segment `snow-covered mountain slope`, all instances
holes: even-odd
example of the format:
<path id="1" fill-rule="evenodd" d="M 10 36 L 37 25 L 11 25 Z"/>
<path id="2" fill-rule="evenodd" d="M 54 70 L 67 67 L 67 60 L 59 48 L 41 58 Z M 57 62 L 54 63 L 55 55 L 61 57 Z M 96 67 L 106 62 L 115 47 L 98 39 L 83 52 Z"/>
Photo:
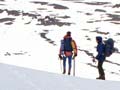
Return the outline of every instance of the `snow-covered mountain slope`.
<path id="1" fill-rule="evenodd" d="M 61 64 L 58 58 L 59 49 L 60 45 L 60 41 L 66 33 L 67 31 L 71 31 L 73 39 L 76 41 L 78 48 L 78 55 L 76 59 L 76 76 L 86 78 L 94 79 L 98 76 L 98 72 L 96 68 L 97 64 L 93 63 L 91 57 L 96 55 L 96 44 L 95 37 L 99 35 L 103 37 L 104 41 L 108 38 L 114 38 L 116 51 L 110 58 L 109 56 L 103 66 L 105 70 L 107 80 L 113 80 L 120 81 L 120 60 L 119 62 L 120 54 L 120 31 L 119 33 L 120 25 L 120 15 L 119 6 L 120 0 L 0 0 L 0 62 L 3 63 L 9 64 L 40 70 L 62 74 L 61 68 Z"/>
<path id="2" fill-rule="evenodd" d="M 29 69 L 21 67 L 19 67 L 11 65 L 4 64 L 0 63 L 0 73 L 1 71 L 0 78 L 0 90 L 119 90 L 120 86 L 118 81 L 110 81 L 94 80 L 86 79 L 75 77 L 63 75 L 61 75 L 53 73 L 46 72 L 37 70 Z"/>

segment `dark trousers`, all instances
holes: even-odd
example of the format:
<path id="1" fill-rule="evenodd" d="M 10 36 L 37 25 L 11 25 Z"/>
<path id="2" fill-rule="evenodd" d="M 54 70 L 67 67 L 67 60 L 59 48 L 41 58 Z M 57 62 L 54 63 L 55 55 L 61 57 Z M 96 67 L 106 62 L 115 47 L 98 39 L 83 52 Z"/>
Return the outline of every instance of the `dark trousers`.
<path id="1" fill-rule="evenodd" d="M 99 77 L 105 76 L 104 70 L 102 66 L 104 61 L 98 61 L 98 67 Z"/>

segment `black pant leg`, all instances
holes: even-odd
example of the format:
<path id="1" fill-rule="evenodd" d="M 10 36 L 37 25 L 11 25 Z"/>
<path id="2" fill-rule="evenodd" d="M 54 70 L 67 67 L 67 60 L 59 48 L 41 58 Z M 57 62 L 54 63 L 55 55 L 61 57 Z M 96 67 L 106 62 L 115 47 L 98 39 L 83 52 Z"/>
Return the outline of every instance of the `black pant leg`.
<path id="1" fill-rule="evenodd" d="M 99 60 L 98 64 L 98 68 L 99 76 L 104 76 L 105 75 L 103 67 L 102 68 L 103 62 L 100 62 Z"/>

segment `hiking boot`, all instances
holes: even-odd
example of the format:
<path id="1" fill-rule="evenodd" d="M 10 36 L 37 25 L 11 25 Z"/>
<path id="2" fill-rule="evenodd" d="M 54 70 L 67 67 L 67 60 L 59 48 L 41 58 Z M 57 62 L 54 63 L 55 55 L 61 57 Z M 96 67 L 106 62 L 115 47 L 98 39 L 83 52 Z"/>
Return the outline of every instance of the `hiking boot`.
<path id="1" fill-rule="evenodd" d="M 67 73 L 66 72 L 66 70 L 64 68 L 63 74 Z"/>
<path id="2" fill-rule="evenodd" d="M 105 76 L 104 75 L 100 77 L 102 78 L 100 79 L 105 80 Z"/>
<path id="3" fill-rule="evenodd" d="M 98 79 L 105 80 L 105 76 L 104 75 L 102 76 L 95 78 Z"/>
<path id="4" fill-rule="evenodd" d="M 68 72 L 68 75 L 70 75 L 70 72 Z"/>
<path id="5" fill-rule="evenodd" d="M 70 73 L 71 69 L 68 70 L 68 75 L 70 75 Z"/>
<path id="6" fill-rule="evenodd" d="M 98 79 L 100 79 L 100 77 L 95 78 Z"/>

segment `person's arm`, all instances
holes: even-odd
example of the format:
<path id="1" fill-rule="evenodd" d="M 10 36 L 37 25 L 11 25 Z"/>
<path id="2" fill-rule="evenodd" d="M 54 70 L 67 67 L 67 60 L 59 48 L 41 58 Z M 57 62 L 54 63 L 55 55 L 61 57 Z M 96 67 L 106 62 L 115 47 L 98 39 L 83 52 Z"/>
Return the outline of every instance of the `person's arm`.
<path id="1" fill-rule="evenodd" d="M 62 47 L 64 47 L 63 44 L 64 43 L 62 39 L 61 42 L 61 43 L 59 51 L 59 57 L 62 61 L 62 56 L 63 50 L 64 48 Z"/>
<path id="2" fill-rule="evenodd" d="M 73 39 L 72 42 L 71 42 L 74 54 L 73 58 L 75 58 L 77 55 L 77 46 L 75 41 Z"/>
<path id="3" fill-rule="evenodd" d="M 97 51 L 98 53 L 96 57 L 96 59 L 99 59 L 103 53 L 103 46 L 102 45 L 98 45 L 97 47 Z"/>

